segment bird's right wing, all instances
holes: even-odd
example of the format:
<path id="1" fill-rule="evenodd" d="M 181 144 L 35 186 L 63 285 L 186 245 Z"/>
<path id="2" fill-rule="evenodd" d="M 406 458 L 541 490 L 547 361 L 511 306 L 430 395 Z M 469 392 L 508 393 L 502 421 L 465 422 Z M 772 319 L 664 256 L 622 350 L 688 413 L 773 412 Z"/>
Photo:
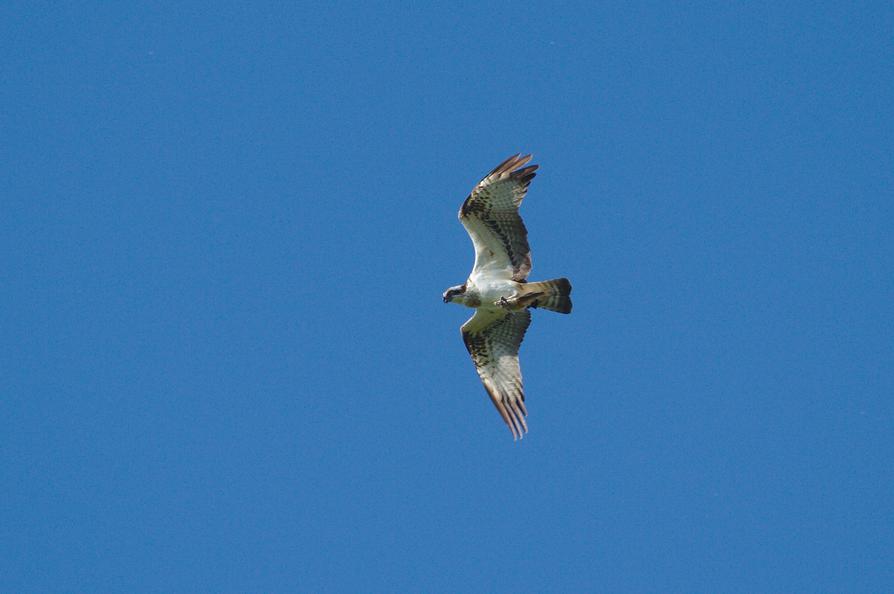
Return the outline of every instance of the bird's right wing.
<path id="1" fill-rule="evenodd" d="M 519 214 L 519 207 L 535 174 L 538 165 L 524 166 L 531 160 L 531 156 L 515 155 L 507 159 L 481 180 L 464 202 L 459 213 L 459 218 L 472 240 L 476 254 L 474 266 L 470 277 L 474 278 L 483 272 L 492 277 L 510 279 L 520 282 L 525 281 L 532 267 L 532 263 L 526 228 Z"/>
<path id="2" fill-rule="evenodd" d="M 470 354 L 483 385 L 501 416 L 517 439 L 527 432 L 525 417 L 527 413 L 524 402 L 524 392 L 518 356 L 519 349 L 531 320 L 531 314 L 527 309 L 515 312 L 511 312 L 497 308 L 479 308 L 474 315 L 461 328 L 464 342 Z"/>

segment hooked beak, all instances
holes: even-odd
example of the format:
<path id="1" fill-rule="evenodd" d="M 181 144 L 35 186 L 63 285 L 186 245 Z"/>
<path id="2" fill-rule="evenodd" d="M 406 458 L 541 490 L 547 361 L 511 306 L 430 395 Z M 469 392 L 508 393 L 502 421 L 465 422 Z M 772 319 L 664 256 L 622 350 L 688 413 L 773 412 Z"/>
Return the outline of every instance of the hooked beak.
<path id="1" fill-rule="evenodd" d="M 445 293 L 443 296 L 443 301 L 445 304 L 449 302 L 449 299 L 447 295 Z"/>

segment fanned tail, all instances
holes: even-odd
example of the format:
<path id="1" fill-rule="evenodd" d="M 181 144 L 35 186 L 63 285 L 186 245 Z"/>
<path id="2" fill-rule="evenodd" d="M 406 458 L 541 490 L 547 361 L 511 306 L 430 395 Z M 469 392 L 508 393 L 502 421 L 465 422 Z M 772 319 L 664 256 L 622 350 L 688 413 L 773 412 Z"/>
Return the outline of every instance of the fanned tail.
<path id="1" fill-rule="evenodd" d="M 566 278 L 559 278 L 546 281 L 530 283 L 524 285 L 526 293 L 543 293 L 543 296 L 538 296 L 535 300 L 531 302 L 531 307 L 547 309 L 553 311 L 565 314 L 571 313 L 572 307 L 572 302 L 570 296 L 572 289 L 570 281 Z"/>

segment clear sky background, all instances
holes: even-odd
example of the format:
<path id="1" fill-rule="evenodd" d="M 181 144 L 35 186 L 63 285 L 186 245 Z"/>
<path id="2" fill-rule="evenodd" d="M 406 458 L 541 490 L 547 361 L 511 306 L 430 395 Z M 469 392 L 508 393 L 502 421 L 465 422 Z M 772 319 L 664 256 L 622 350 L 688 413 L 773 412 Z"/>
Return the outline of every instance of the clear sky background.
<path id="1" fill-rule="evenodd" d="M 4 3 L 0 13 L 1 356 L 0 361 L 0 591 L 430 591 L 878 592 L 894 590 L 894 240 L 894 90 L 892 4 L 726 3 L 673 7 L 664 3 L 602 4 L 309 5 Z M 441 302 L 441 291 L 466 279 L 474 253 L 455 212 L 472 186 L 504 157 L 524 150 L 542 166 L 523 207 L 534 255 L 533 280 L 567 275 L 574 283 L 573 315 L 537 311 L 522 350 L 531 433 L 516 444 L 479 383 L 457 330 L 470 311 Z"/>

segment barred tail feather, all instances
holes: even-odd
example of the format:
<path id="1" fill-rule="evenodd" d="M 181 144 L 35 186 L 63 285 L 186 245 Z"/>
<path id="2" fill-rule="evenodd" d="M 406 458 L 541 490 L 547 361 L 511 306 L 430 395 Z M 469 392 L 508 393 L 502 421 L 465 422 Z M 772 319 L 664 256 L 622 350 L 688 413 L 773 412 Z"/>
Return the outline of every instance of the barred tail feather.
<path id="1" fill-rule="evenodd" d="M 543 293 L 544 295 L 538 298 L 531 303 L 531 307 L 542 308 L 566 314 L 571 312 L 572 308 L 572 304 L 570 296 L 572 289 L 570 281 L 565 277 L 546 281 L 533 283 L 527 283 L 525 286 L 525 292 L 530 293 Z"/>

